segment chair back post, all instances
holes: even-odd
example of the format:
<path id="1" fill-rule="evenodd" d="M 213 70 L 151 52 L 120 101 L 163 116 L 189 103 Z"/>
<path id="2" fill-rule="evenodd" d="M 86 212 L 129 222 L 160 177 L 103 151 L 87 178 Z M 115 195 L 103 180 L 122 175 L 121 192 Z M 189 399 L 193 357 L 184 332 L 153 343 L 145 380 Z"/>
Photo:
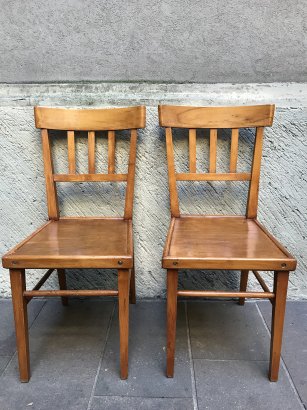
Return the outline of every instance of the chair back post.
<path id="1" fill-rule="evenodd" d="M 59 211 L 57 191 L 56 184 L 53 177 L 54 173 L 54 170 L 52 157 L 50 139 L 47 129 L 41 129 L 42 144 L 43 152 L 44 171 L 45 175 L 46 191 L 47 200 L 48 216 L 50 220 L 59 220 Z"/>
<path id="2" fill-rule="evenodd" d="M 247 202 L 246 217 L 248 218 L 255 219 L 257 216 L 259 191 L 260 175 L 261 164 L 262 154 L 264 127 L 256 127 L 256 133 L 251 171 L 251 180 L 249 186 L 248 197 Z"/>
<path id="3" fill-rule="evenodd" d="M 179 217 L 180 213 L 178 195 L 176 181 L 175 167 L 174 158 L 174 151 L 172 135 L 172 129 L 168 127 L 166 130 L 166 149 L 167 153 L 168 173 L 169 187 L 170 195 L 170 199 L 171 217 Z"/>
<path id="4" fill-rule="evenodd" d="M 34 107 L 36 127 L 41 129 L 43 151 L 44 169 L 46 185 L 48 213 L 49 219 L 55 220 L 59 220 L 59 211 L 57 193 L 56 182 L 127 182 L 125 200 L 124 215 L 124 219 L 132 219 L 135 170 L 137 139 L 137 129 L 141 128 L 145 128 L 146 118 L 146 110 L 145 106 L 137 106 L 135 107 L 100 109 L 79 109 Z M 68 160 L 68 174 L 55 174 L 53 165 L 51 147 L 51 138 L 47 130 L 62 130 L 67 132 Z M 128 169 L 127 174 L 115 174 L 115 149 L 116 137 L 115 132 L 121 130 L 130 130 L 130 145 Z M 108 145 L 108 171 L 106 174 L 96 173 L 95 160 L 95 147 L 96 131 L 107 131 Z M 87 131 L 88 141 L 88 174 L 78 174 L 76 170 L 76 162 L 75 131 Z"/>
<path id="5" fill-rule="evenodd" d="M 134 129 L 129 132 L 131 133 L 130 142 L 129 162 L 128 169 L 127 185 L 125 201 L 124 219 L 132 219 L 133 209 L 134 188 L 135 174 L 136 153 L 137 139 L 137 131 L 138 130 Z"/>

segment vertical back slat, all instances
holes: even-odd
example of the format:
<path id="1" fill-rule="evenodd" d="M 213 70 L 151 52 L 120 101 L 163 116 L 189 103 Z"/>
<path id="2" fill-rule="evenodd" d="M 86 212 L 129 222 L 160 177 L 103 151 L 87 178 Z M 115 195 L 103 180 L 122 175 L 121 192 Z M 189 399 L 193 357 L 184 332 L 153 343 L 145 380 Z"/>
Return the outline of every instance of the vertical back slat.
<path id="1" fill-rule="evenodd" d="M 95 174 L 95 132 L 93 131 L 89 131 L 88 134 L 88 166 L 89 174 Z"/>
<path id="2" fill-rule="evenodd" d="M 171 215 L 175 217 L 179 217 L 180 215 L 177 187 L 176 184 L 175 166 L 174 159 L 174 152 L 172 136 L 172 128 L 166 128 L 166 148 L 167 154 L 168 172 L 170 199 Z"/>
<path id="3" fill-rule="evenodd" d="M 54 174 L 50 142 L 48 132 L 45 128 L 41 130 L 42 142 L 43 153 L 44 165 L 44 169 L 46 185 L 47 200 L 48 212 L 49 219 L 59 219 L 59 214 L 57 194 L 56 187 L 55 183 L 53 179 L 53 172 Z"/>
<path id="4" fill-rule="evenodd" d="M 237 167 L 238 149 L 238 143 L 239 133 L 239 129 L 232 129 L 231 142 L 230 162 L 230 171 L 231 173 L 235 173 L 237 171 Z"/>
<path id="5" fill-rule="evenodd" d="M 217 139 L 217 129 L 210 129 L 210 152 L 209 171 L 211 173 L 216 173 L 216 157 Z"/>
<path id="6" fill-rule="evenodd" d="M 246 214 L 247 218 L 257 218 L 258 197 L 260 176 L 260 172 L 262 152 L 263 141 L 264 127 L 256 127 L 256 133 L 252 165 L 251 174 L 251 179 L 249 189 L 247 205 L 247 210 Z"/>
<path id="7" fill-rule="evenodd" d="M 191 173 L 196 173 L 196 129 L 189 129 L 189 169 Z"/>
<path id="8" fill-rule="evenodd" d="M 127 219 L 132 219 L 133 209 L 134 182 L 135 178 L 135 167 L 136 157 L 137 135 L 137 130 L 133 129 L 131 130 L 130 147 L 129 158 L 128 173 L 126 193 L 125 203 L 124 218 Z"/>
<path id="9" fill-rule="evenodd" d="M 68 143 L 68 154 L 69 170 L 69 174 L 76 174 L 76 170 L 75 151 L 75 136 L 74 131 L 67 131 Z"/>
<path id="10" fill-rule="evenodd" d="M 110 174 L 114 174 L 115 172 L 115 131 L 108 131 L 108 173 Z"/>

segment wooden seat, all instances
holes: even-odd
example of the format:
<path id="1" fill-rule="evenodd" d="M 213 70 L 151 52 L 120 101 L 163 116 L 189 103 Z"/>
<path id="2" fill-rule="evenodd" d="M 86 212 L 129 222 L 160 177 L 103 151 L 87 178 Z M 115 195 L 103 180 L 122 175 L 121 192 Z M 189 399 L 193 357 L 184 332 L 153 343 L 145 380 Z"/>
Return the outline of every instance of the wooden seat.
<path id="1" fill-rule="evenodd" d="M 20 375 L 21 382 L 27 382 L 30 377 L 30 368 L 27 311 L 27 305 L 34 296 L 61 296 L 63 305 L 67 305 L 69 296 L 119 296 L 120 364 L 120 377 L 125 380 L 128 376 L 129 303 L 135 303 L 135 281 L 132 230 L 132 221 L 137 135 L 137 128 L 145 128 L 145 106 L 111 109 L 72 109 L 35 107 L 36 128 L 41 128 L 49 221 L 2 257 L 3 266 L 10 269 L 10 273 Z M 116 217 L 60 217 L 56 186 L 57 182 L 126 182 L 126 190 L 124 215 Z M 65 268 L 91 268 L 118 269 L 118 289 L 105 290 L 101 289 L 67 290 L 66 283 Z M 51 140 L 54 134 L 48 130 L 67 130 L 68 162 L 68 171 L 65 175 L 54 172 Z M 116 173 L 116 131 L 129 130 L 130 147 L 127 173 Z M 75 146 L 75 131 L 87 131 L 88 147 L 88 174 L 77 173 Z M 96 173 L 96 131 L 105 131 L 105 136 L 108 140 L 108 173 Z M 32 290 L 26 290 L 25 269 L 44 268 L 49 269 Z M 57 270 L 60 290 L 39 290 L 56 268 Z"/>
<path id="2" fill-rule="evenodd" d="M 271 348 L 269 376 L 271 381 L 277 381 L 278 377 L 284 316 L 289 272 L 296 268 L 296 260 L 257 220 L 258 195 L 264 127 L 273 125 L 274 106 L 268 104 L 262 106 L 226 107 L 205 107 L 159 106 L 160 125 L 166 128 L 166 142 L 170 196 L 171 220 L 162 260 L 162 265 L 167 271 L 167 377 L 173 377 L 174 369 L 177 305 L 177 296 L 192 297 L 239 297 L 239 304 L 243 305 L 246 298 L 268 298 L 273 305 L 272 315 Z M 248 181 L 249 187 L 246 216 L 217 215 L 213 216 L 199 215 L 195 216 L 181 214 L 178 200 L 177 181 Z M 234 291 L 178 290 L 178 269 L 227 270 L 241 270 L 240 290 Z M 239 128 L 256 128 L 253 158 L 250 172 L 237 172 L 238 163 Z M 174 153 L 172 128 L 188 128 L 189 156 L 189 172 L 181 173 L 176 172 Z M 229 172 L 217 172 L 217 131 L 221 128 L 231 128 Z M 198 173 L 196 165 L 196 150 L 197 136 L 196 129 L 209 129 L 209 164 L 207 173 Z M 264 292 L 246 291 L 249 271 L 253 272 Z M 272 292 L 268 287 L 258 271 L 274 271 L 274 286 Z"/>
<path id="3" fill-rule="evenodd" d="M 133 268 L 132 237 L 132 227 L 131 220 L 126 220 L 119 218 L 61 218 L 59 221 L 52 220 L 45 224 L 33 235 L 28 238 L 19 246 L 6 255 L 3 259 L 3 266 L 9 268 L 16 268 L 16 266 L 24 268 L 99 268 L 118 268 L 120 261 L 122 268 Z"/>
<path id="4" fill-rule="evenodd" d="M 169 246 L 163 257 L 163 268 L 172 268 L 175 261 L 177 268 L 189 268 L 191 262 L 200 269 L 243 269 L 261 270 L 264 266 L 273 270 L 283 269 L 285 265 L 290 269 L 294 269 L 296 261 L 276 242 L 256 220 L 233 216 L 185 216 L 178 218 L 173 218 Z"/>

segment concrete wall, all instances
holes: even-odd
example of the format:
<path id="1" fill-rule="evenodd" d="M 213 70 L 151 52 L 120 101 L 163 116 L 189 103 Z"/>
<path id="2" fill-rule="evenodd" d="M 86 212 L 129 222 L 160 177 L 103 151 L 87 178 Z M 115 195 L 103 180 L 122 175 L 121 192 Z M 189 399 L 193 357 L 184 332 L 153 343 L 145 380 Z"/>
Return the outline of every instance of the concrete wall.
<path id="1" fill-rule="evenodd" d="M 261 0 L 208 1 L 202 0 L 187 1 L 169 0 L 131 0 L 122 2 L 111 0 L 64 0 L 50 1 L 0 0 L 0 82 L 11 82 L 106 81 L 135 81 L 227 83 L 306 81 L 307 68 L 306 27 L 307 16 L 305 0 Z"/>
<path id="2" fill-rule="evenodd" d="M 289 293 L 290 299 L 307 298 L 307 242 L 306 238 L 307 220 L 307 144 L 306 140 L 307 122 L 307 84 L 258 84 L 236 85 L 217 84 L 213 85 L 192 84 L 188 85 L 160 84 L 80 84 L 0 85 L 0 253 L 2 254 L 47 220 L 40 135 L 34 127 L 33 106 L 37 104 L 67 106 L 119 106 L 142 103 L 147 105 L 147 128 L 139 134 L 136 180 L 134 232 L 136 260 L 137 292 L 139 297 L 165 297 L 165 272 L 161 268 L 161 256 L 170 218 L 164 136 L 158 126 L 157 103 L 212 105 L 276 103 L 277 109 L 273 127 L 266 130 L 259 204 L 259 219 L 299 259 L 298 268 L 291 276 Z M 243 183 L 211 183 L 207 184 L 181 184 L 180 193 L 183 211 L 218 213 L 244 213 L 247 186 Z M 116 185 L 105 189 L 89 184 L 62 185 L 59 190 L 62 215 L 115 215 L 122 207 L 123 190 Z M 189 288 L 236 288 L 238 284 L 238 272 L 198 272 L 180 272 L 180 285 Z M 68 276 L 69 286 L 74 287 L 115 287 L 116 279 L 114 272 L 82 271 L 70 270 Z M 251 132 L 241 134 L 239 162 L 241 169 L 246 170 L 250 164 L 251 144 Z M 219 154 L 218 167 L 228 166 L 222 156 L 229 154 L 229 139 L 226 133 L 220 135 L 218 149 Z M 66 146 L 60 138 L 56 142 L 56 166 L 65 169 Z M 205 138 L 199 134 L 198 164 L 201 170 L 208 164 Z M 0 288 L 2 296 L 10 296 L 8 270 L 1 269 Z M 177 156 L 187 164 L 187 145 L 185 139 L 178 137 Z M 86 142 L 81 139 L 78 145 L 78 162 L 86 163 Z M 119 145 L 117 161 L 121 168 L 126 158 L 126 151 L 123 141 Z M 31 270 L 28 274 L 28 287 L 32 287 L 39 277 L 39 272 Z M 106 165 L 106 158 L 101 148 L 97 160 L 101 167 Z M 52 277 L 46 286 L 57 287 L 56 279 Z"/>

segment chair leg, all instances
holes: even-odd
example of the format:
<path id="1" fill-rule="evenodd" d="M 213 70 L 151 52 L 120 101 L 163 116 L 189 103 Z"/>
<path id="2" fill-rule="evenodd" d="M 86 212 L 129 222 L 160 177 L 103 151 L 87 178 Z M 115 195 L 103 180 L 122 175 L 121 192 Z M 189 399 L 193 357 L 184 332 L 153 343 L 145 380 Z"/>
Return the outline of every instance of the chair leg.
<path id="1" fill-rule="evenodd" d="M 274 274 L 274 288 L 275 298 L 273 302 L 272 313 L 271 336 L 270 363 L 269 373 L 269 377 L 270 381 L 277 381 L 278 379 L 282 341 L 283 329 L 285 312 L 287 291 L 288 284 L 289 272 L 285 271 L 275 271 Z"/>
<path id="2" fill-rule="evenodd" d="M 60 290 L 67 290 L 66 278 L 65 269 L 57 269 L 58 278 L 59 286 Z M 68 304 L 68 297 L 62 296 L 64 297 L 61 297 L 63 306 L 67 306 Z"/>
<path id="3" fill-rule="evenodd" d="M 167 372 L 166 370 L 167 377 L 172 378 L 174 375 L 174 360 L 175 354 L 176 332 L 177 308 L 177 299 L 178 277 L 178 270 L 167 270 Z"/>
<path id="4" fill-rule="evenodd" d="M 15 324 L 16 337 L 18 357 L 20 377 L 21 382 L 28 382 L 30 378 L 30 369 L 29 346 L 28 329 L 27 306 L 26 299 L 23 295 L 23 293 L 26 289 L 25 274 L 25 269 L 10 269 L 10 276 L 12 296 Z"/>
<path id="5" fill-rule="evenodd" d="M 245 292 L 247 288 L 248 277 L 249 271 L 247 270 L 242 270 L 241 272 L 240 287 L 240 291 L 244 291 Z M 244 305 L 245 301 L 245 298 L 243 297 L 241 298 L 239 298 L 239 300 L 238 304 L 240 305 Z"/>
<path id="6" fill-rule="evenodd" d="M 132 270 L 131 268 L 130 283 L 130 287 L 129 300 L 131 304 L 136 304 L 136 297 L 135 280 L 135 273 L 134 264 Z"/>
<path id="7" fill-rule="evenodd" d="M 129 269 L 118 270 L 118 284 L 119 322 L 120 344 L 120 375 L 121 379 L 127 379 L 128 375 L 128 352 L 129 330 L 129 293 L 130 271 Z"/>

